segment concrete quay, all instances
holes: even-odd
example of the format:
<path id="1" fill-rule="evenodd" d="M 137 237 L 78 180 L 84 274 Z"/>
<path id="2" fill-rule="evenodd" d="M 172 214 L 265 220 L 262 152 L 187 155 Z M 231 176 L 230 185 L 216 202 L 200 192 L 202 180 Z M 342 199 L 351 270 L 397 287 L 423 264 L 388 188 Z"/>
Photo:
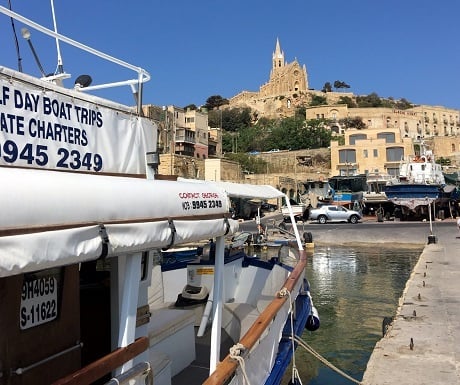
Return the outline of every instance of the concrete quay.
<path id="1" fill-rule="evenodd" d="M 376 345 L 370 358 L 362 381 L 362 385 L 409 385 L 460 384 L 460 235 L 453 220 L 450 226 L 443 228 L 442 232 L 432 234 L 436 236 L 436 243 L 427 243 L 407 283 L 394 320 L 386 334 Z"/>

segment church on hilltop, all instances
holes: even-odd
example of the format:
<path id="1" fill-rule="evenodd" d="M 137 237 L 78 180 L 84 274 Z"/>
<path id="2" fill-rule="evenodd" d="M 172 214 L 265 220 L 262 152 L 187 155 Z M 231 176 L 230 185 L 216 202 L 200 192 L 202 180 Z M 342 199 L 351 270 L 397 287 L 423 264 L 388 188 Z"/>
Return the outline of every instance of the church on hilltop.
<path id="1" fill-rule="evenodd" d="M 229 108 L 242 108 L 249 107 L 253 112 L 256 120 L 262 117 L 273 118 L 293 116 L 295 114 L 296 108 L 308 105 L 315 94 L 325 96 L 323 92 L 309 89 L 308 79 L 308 75 L 305 64 L 301 65 L 295 58 L 291 63 L 286 61 L 284 52 L 281 48 L 279 39 L 276 40 L 275 50 L 272 55 L 272 66 L 268 82 L 259 87 L 259 92 L 247 91 L 243 91 L 229 99 Z M 335 96 L 337 97 L 347 95 L 343 92 L 338 95 L 334 93 L 327 95 L 328 99 Z"/>
<path id="2" fill-rule="evenodd" d="M 277 38 L 275 50 L 272 55 L 272 68 L 270 73 L 270 77 L 268 82 L 260 87 L 259 96 L 264 97 L 268 97 L 296 93 L 302 93 L 308 91 L 308 79 L 306 67 L 305 65 L 301 66 L 296 59 L 290 63 L 286 63 L 284 53 L 281 49 L 279 41 Z"/>

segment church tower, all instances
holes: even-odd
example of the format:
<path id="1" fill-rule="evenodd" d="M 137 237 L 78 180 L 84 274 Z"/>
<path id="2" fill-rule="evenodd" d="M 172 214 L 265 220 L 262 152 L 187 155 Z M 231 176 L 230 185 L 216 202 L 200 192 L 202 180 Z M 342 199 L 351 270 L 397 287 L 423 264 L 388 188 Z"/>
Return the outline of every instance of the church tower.
<path id="1" fill-rule="evenodd" d="M 272 73 L 278 69 L 284 67 L 285 65 L 284 53 L 281 49 L 280 46 L 279 39 L 277 38 L 275 50 L 273 53 L 272 58 Z"/>

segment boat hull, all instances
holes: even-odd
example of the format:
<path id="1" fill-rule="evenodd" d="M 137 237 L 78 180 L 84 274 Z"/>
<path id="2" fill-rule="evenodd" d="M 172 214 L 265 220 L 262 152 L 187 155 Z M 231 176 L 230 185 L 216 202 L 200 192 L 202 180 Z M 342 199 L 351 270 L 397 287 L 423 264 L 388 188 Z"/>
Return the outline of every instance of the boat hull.
<path id="1" fill-rule="evenodd" d="M 415 209 L 418 206 L 423 205 L 427 205 L 437 200 L 440 196 L 442 189 L 442 187 L 438 185 L 420 184 L 396 184 L 392 185 L 385 186 L 385 194 L 390 201 L 397 205 L 405 206 L 411 209 Z"/>

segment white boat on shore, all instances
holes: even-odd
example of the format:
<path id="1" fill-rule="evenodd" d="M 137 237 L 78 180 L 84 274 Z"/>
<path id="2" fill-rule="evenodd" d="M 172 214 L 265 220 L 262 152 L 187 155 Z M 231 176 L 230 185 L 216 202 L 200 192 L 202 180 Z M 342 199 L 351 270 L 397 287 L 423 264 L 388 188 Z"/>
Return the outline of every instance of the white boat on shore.
<path id="1" fill-rule="evenodd" d="M 0 6 L 0 24 L 26 26 L 64 43 L 135 72 L 135 79 L 90 87 L 88 77 L 82 78 L 70 89 L 63 85 L 71 77 L 59 65 L 56 73 L 38 78 L 0 65 L 0 114 L 3 127 L 0 131 L 0 178 L 8 183 L 0 191 L 2 210 L 0 221 L 0 385 L 113 384 L 157 384 L 161 385 L 202 384 L 279 384 L 297 346 L 293 341 L 307 326 L 312 330 L 319 326 L 305 275 L 306 254 L 293 219 L 299 257 L 292 266 L 248 256 L 234 248 L 227 250 L 225 239 L 238 231 L 238 222 L 230 218 L 230 198 L 234 196 L 279 199 L 286 195 L 269 186 L 251 186 L 198 181 L 171 181 L 158 179 L 157 126 L 142 115 L 142 85 L 151 78 L 146 71 L 81 44 Z M 212 239 L 216 250 L 184 264 L 165 263 L 161 256 L 162 250 Z M 89 92 L 120 85 L 130 85 L 138 102 L 137 109 L 94 96 Z"/>
<path id="2" fill-rule="evenodd" d="M 401 212 L 399 215 L 403 218 L 410 217 L 420 218 L 429 216 L 429 208 L 431 204 L 438 202 L 442 195 L 445 184 L 445 179 L 443 174 L 441 165 L 436 163 L 434 155 L 432 151 L 427 149 L 423 141 L 420 145 L 420 152 L 416 155 L 411 155 L 402 160 L 400 164 L 398 178 L 388 183 L 385 187 L 385 193 L 388 199 L 400 208 Z"/>

